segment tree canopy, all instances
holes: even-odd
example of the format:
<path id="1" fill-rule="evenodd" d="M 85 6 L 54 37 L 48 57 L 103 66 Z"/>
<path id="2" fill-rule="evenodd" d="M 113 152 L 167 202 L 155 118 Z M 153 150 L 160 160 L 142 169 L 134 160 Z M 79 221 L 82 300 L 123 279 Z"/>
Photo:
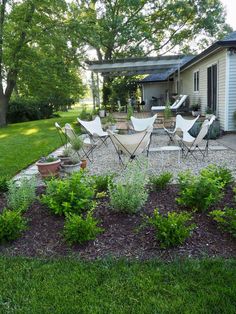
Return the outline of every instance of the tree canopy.
<path id="1" fill-rule="evenodd" d="M 209 42 L 218 38 L 229 32 L 230 28 L 225 23 L 225 13 L 222 3 L 218 0 L 155 0 L 104 0 L 100 1 L 96 0 L 78 0 L 71 3 L 72 19 L 79 39 L 85 43 L 91 48 L 95 49 L 98 60 L 108 60 L 121 57 L 132 56 L 143 56 L 152 54 L 159 55 L 178 49 L 180 51 L 194 51 L 200 45 L 204 46 L 209 45 Z"/>
<path id="2" fill-rule="evenodd" d="M 50 98 L 77 97 L 83 95 L 83 87 L 79 70 L 81 66 L 81 61 L 86 58 L 86 50 L 95 49 L 97 60 L 109 60 L 122 57 L 132 57 L 152 55 L 159 55 L 169 52 L 192 52 L 199 48 L 203 49 L 212 41 L 222 36 L 230 30 L 225 23 L 225 12 L 220 0 L 97 0 L 0 0 L 0 126 L 6 124 L 6 115 L 9 101 L 15 91 L 20 95 L 32 98 Z M 107 77 L 104 81 L 104 96 L 109 94 L 109 86 L 112 80 Z"/>

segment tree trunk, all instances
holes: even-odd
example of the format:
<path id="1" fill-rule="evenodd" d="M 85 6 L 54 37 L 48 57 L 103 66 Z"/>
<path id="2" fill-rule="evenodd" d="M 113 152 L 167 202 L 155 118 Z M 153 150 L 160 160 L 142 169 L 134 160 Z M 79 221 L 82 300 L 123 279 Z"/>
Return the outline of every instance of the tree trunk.
<path id="1" fill-rule="evenodd" d="M 1 95 L 0 98 L 0 127 L 3 127 L 7 125 L 6 115 L 7 113 L 8 106 L 9 100 L 3 95 Z"/>

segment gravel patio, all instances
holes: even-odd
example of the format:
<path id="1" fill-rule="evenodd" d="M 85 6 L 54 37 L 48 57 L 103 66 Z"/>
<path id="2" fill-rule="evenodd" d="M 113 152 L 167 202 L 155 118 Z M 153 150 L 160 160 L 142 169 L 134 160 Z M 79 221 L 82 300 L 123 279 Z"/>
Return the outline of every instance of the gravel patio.
<path id="1" fill-rule="evenodd" d="M 175 179 L 180 171 L 190 170 L 196 174 L 203 168 L 210 164 L 214 164 L 228 167 L 232 172 L 236 179 L 236 152 L 228 146 L 230 145 L 224 146 L 224 141 L 222 136 L 219 140 L 211 140 L 209 144 L 209 154 L 203 161 L 200 153 L 197 154 L 197 161 L 190 155 L 185 159 L 178 160 L 178 151 L 170 152 L 150 152 L 148 158 L 146 157 L 146 153 L 143 154 L 143 158 L 147 158 L 148 162 L 148 172 L 157 174 L 166 171 L 171 171 Z M 93 151 L 93 163 L 88 163 L 88 168 L 91 174 L 119 173 L 123 168 L 122 164 L 119 161 L 118 156 L 113 145 L 109 138 L 107 141 L 107 145 L 103 145 Z M 36 165 L 34 164 L 16 175 L 14 179 L 18 180 L 22 177 L 30 177 L 35 175 L 38 179 L 38 185 L 42 185 L 42 182 L 39 176 Z M 155 148 L 168 145 L 168 136 L 161 134 L 153 134 L 151 148 Z M 59 156 L 63 149 L 63 148 L 62 147 L 52 153 Z"/>

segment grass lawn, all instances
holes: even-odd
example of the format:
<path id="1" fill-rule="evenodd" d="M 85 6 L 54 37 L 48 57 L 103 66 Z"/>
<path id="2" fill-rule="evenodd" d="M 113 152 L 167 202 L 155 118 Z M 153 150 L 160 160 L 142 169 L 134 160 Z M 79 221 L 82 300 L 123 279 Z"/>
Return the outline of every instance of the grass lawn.
<path id="1" fill-rule="evenodd" d="M 58 121 L 62 125 L 67 122 L 71 123 L 75 121 L 78 115 L 79 110 L 71 110 L 70 112 L 60 113 L 61 117 L 57 118 L 42 120 L 27 122 L 23 123 L 11 124 L 5 128 L 0 128 L 0 175 L 6 175 L 11 177 L 24 168 L 36 161 L 42 156 L 47 155 L 61 145 L 60 139 L 54 126 L 55 121 Z"/>
<path id="2" fill-rule="evenodd" d="M 126 262 L 122 261 L 82 262 L 72 259 L 44 261 L 19 258 L 1 258 L 0 259 L 0 313 L 41 313 L 84 313 L 88 314 L 105 313 L 127 314 L 178 313 L 236 313 L 236 260 L 217 260 L 209 259 L 200 261 L 194 260 L 176 261 L 172 263 L 165 263 L 156 261 L 148 262 Z"/>

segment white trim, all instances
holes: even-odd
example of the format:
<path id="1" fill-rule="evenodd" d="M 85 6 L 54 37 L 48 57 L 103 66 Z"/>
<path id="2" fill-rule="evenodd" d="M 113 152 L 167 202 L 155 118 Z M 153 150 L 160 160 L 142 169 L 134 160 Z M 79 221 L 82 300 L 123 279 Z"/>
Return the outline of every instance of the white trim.
<path id="1" fill-rule="evenodd" d="M 226 61 L 225 78 L 225 120 L 224 131 L 228 131 L 229 129 L 229 114 L 228 109 L 229 91 L 229 55 L 230 54 L 226 53 Z"/>
<path id="2" fill-rule="evenodd" d="M 194 66 L 198 63 L 209 57 L 214 54 L 218 53 L 221 50 L 225 49 L 225 47 L 219 47 L 208 54 L 203 56 L 203 57 L 192 63 L 188 66 L 182 70 L 180 71 L 183 72 L 188 69 Z M 191 63 L 191 60 L 190 61 Z"/>

